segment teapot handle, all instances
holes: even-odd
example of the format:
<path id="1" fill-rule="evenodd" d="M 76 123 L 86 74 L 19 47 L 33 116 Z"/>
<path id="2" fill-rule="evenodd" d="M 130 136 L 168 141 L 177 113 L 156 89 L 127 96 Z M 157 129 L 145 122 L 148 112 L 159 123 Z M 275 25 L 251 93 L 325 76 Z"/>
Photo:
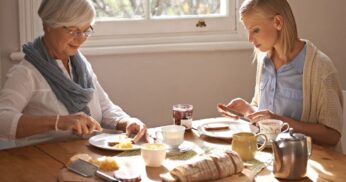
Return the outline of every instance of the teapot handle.
<path id="1" fill-rule="evenodd" d="M 312 153 L 312 140 L 310 136 L 306 136 L 306 141 L 307 147 L 308 155 L 309 159 Z"/>

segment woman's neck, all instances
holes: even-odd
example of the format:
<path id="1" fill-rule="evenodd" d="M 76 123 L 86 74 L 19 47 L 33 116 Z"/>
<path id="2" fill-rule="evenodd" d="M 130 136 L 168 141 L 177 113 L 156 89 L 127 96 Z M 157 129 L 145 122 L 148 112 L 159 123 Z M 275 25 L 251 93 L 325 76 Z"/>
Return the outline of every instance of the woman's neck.
<path id="1" fill-rule="evenodd" d="M 292 51 L 290 53 L 289 52 L 287 56 L 283 54 L 282 47 L 277 46 L 273 48 L 272 55 L 271 53 L 271 58 L 275 66 L 276 70 L 278 70 L 282 65 L 287 64 L 292 61 L 297 56 L 304 46 L 304 42 L 300 40 L 296 40 Z"/>

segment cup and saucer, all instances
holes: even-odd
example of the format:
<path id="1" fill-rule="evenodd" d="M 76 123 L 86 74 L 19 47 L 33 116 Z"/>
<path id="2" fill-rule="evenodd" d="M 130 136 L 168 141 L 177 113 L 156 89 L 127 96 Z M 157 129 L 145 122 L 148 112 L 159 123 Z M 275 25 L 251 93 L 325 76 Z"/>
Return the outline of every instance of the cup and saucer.
<path id="1" fill-rule="evenodd" d="M 167 148 L 167 153 L 180 153 L 188 151 L 192 149 L 193 147 L 193 143 L 188 141 L 185 141 L 184 139 L 185 127 L 180 125 L 166 125 L 168 126 L 164 126 L 160 127 L 160 130 L 156 131 L 156 135 L 158 139 L 158 141 L 160 141 L 165 144 L 166 144 Z"/>
<path id="2" fill-rule="evenodd" d="M 273 119 L 266 119 L 258 122 L 259 127 L 260 129 L 260 133 L 261 133 L 265 134 L 268 139 L 268 141 L 265 147 L 266 148 L 271 148 L 272 146 L 272 142 L 275 140 L 279 133 L 288 131 L 289 127 L 289 124 L 287 123 L 282 122 L 284 121 Z M 260 142 L 258 143 L 263 143 L 263 139 L 258 141 Z"/>

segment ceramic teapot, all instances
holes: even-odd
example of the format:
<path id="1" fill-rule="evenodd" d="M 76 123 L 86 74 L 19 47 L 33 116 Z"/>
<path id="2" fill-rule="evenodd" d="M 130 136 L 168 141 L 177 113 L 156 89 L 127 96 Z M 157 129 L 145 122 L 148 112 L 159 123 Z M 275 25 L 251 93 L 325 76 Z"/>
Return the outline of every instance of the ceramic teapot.
<path id="1" fill-rule="evenodd" d="M 295 133 L 291 127 L 287 132 L 280 133 L 277 137 L 272 143 L 273 157 L 274 155 L 273 172 L 276 178 L 292 180 L 300 179 L 306 176 L 307 166 L 308 159 L 311 153 L 311 142 L 310 138 L 300 133 Z"/>

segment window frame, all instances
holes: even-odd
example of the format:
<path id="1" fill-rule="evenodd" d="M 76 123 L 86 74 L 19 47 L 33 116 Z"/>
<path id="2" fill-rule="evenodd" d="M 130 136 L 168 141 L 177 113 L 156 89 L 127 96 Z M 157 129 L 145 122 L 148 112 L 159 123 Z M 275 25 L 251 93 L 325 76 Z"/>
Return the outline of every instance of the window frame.
<path id="1" fill-rule="evenodd" d="M 246 32 L 239 20 L 238 13 L 238 8 L 243 0 L 227 0 L 232 8 L 229 13 L 233 20 L 232 25 L 223 29 L 219 26 L 225 17 L 214 18 L 216 17 L 196 19 L 189 19 L 191 25 L 195 25 L 198 20 L 204 20 L 208 26 L 204 28 L 196 28 L 191 32 L 187 32 L 183 29 L 175 32 L 166 32 L 173 29 L 166 24 L 173 24 L 168 20 L 162 23 L 163 27 L 169 27 L 158 33 L 150 33 L 144 31 L 143 35 L 136 32 L 129 32 L 126 34 L 109 34 L 115 30 L 105 31 L 103 34 L 101 30 L 103 27 L 102 23 L 96 23 L 94 26 L 96 30 L 95 35 L 88 38 L 81 48 L 81 51 L 86 55 L 109 55 L 116 54 L 139 53 L 167 52 L 186 51 L 203 51 L 226 50 L 239 50 L 250 49 L 253 47 L 248 42 Z M 40 4 L 41 0 L 18 0 L 19 8 L 20 45 L 32 40 L 42 33 L 43 30 L 41 21 L 37 15 L 37 10 Z M 132 29 L 129 24 L 137 20 L 119 22 L 117 23 L 124 26 L 124 30 L 128 29 Z M 11 59 L 20 59 L 21 57 L 18 52 L 11 55 Z M 143 24 L 140 26 L 146 26 L 149 24 Z M 217 27 L 212 30 L 209 27 Z M 146 23 L 143 20 L 139 23 Z M 156 22 L 161 21 L 155 19 Z M 214 19 L 213 21 L 208 21 Z"/>

